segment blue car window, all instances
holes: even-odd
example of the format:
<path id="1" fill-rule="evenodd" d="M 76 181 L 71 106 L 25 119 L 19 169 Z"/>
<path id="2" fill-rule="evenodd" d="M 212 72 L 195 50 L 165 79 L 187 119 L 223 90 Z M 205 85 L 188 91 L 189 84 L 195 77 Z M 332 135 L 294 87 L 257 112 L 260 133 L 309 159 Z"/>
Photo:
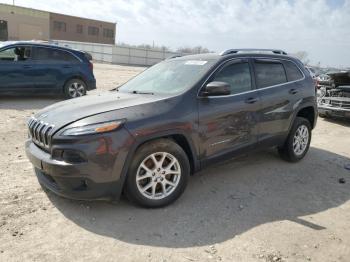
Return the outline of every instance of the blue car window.
<path id="1" fill-rule="evenodd" d="M 77 62 L 77 60 L 73 55 L 68 52 L 57 49 L 49 48 L 45 48 L 37 47 L 35 53 L 34 59 L 39 60 L 61 61 L 70 62 Z"/>
<path id="2" fill-rule="evenodd" d="M 31 50 L 30 47 L 16 46 L 17 47 L 13 47 L 0 51 L 0 60 L 5 61 L 24 61 L 30 58 L 31 54 Z"/>

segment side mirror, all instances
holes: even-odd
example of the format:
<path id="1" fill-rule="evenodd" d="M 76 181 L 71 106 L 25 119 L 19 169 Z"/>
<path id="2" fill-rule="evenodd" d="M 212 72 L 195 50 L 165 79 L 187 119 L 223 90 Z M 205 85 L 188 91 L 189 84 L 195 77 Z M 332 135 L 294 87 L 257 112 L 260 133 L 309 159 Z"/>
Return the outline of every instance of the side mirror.
<path id="1" fill-rule="evenodd" d="M 229 84 L 225 82 L 213 81 L 215 82 L 211 82 L 206 85 L 202 93 L 205 96 L 221 96 L 230 95 L 231 93 Z"/>

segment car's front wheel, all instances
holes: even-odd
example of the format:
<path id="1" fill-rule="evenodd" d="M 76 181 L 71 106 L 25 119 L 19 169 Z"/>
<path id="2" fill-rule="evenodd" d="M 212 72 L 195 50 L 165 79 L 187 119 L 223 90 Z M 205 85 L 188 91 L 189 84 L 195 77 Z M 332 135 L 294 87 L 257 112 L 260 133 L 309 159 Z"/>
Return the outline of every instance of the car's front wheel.
<path id="1" fill-rule="evenodd" d="M 79 97 L 86 95 L 87 88 L 85 83 L 82 80 L 78 79 L 71 79 L 65 84 L 64 89 L 65 96 L 69 99 Z"/>
<path id="2" fill-rule="evenodd" d="M 159 207 L 167 205 L 175 201 L 183 192 L 185 190 L 190 172 L 190 168 L 189 161 L 185 152 L 178 144 L 171 140 L 167 139 L 160 139 L 142 145 L 137 151 L 129 169 L 126 184 L 126 194 L 129 200 L 139 205 L 146 207 Z"/>

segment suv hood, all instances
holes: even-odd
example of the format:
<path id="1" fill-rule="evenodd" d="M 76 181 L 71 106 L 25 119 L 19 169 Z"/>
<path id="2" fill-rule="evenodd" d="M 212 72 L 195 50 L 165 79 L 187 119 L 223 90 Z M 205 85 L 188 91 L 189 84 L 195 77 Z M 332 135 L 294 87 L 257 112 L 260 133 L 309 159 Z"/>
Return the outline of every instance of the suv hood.
<path id="1" fill-rule="evenodd" d="M 39 120 L 54 126 L 54 132 L 63 127 L 76 121 L 90 116 L 120 109 L 153 102 L 164 99 L 165 97 L 157 95 L 149 95 L 124 93 L 113 91 L 94 95 L 90 95 L 56 103 L 37 112 L 34 117 Z"/>

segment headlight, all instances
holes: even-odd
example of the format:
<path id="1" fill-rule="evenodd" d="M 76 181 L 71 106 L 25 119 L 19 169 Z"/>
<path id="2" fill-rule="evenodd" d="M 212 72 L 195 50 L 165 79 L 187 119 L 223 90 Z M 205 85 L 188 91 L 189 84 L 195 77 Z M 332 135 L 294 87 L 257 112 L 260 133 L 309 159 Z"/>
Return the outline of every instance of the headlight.
<path id="1" fill-rule="evenodd" d="M 89 125 L 71 128 L 64 130 L 62 134 L 64 136 L 77 136 L 82 135 L 93 134 L 109 132 L 115 130 L 121 126 L 123 122 L 124 121 L 110 121 L 112 122 L 107 122 Z"/>

